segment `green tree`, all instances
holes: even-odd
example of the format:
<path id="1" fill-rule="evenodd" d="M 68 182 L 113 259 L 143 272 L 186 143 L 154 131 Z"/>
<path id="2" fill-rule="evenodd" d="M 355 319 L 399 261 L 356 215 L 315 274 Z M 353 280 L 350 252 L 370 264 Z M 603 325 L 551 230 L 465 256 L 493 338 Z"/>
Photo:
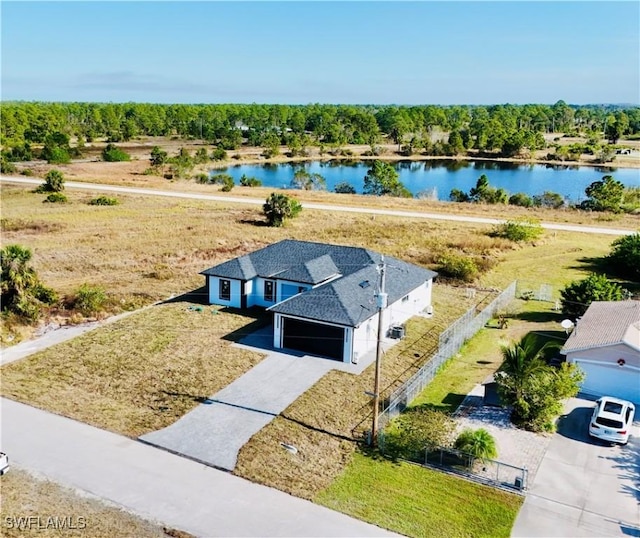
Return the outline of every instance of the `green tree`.
<path id="1" fill-rule="evenodd" d="M 614 282 L 608 280 L 606 276 L 593 273 L 586 278 L 580 281 L 573 281 L 560 291 L 562 308 L 562 312 L 568 316 L 575 318 L 582 316 L 593 301 L 617 301 L 622 300 L 624 296 L 624 292 L 621 286 Z"/>
<path id="2" fill-rule="evenodd" d="M 386 195 L 398 197 L 412 197 L 410 191 L 400 182 L 398 174 L 394 167 L 389 163 L 378 160 L 375 160 L 364 179 L 364 185 L 363 194 L 381 196 Z"/>
<path id="3" fill-rule="evenodd" d="M 500 369 L 495 375 L 499 393 L 504 403 L 512 406 L 511 420 L 518 425 L 534 431 L 553 430 L 553 420 L 562 410 L 562 400 L 574 396 L 578 393 L 584 375 L 575 365 L 565 363 L 559 368 L 554 368 L 546 364 L 543 358 L 545 351 L 558 347 L 551 344 L 540 345 L 534 335 L 527 335 L 520 343 L 503 347 L 503 363 Z"/>
<path id="4" fill-rule="evenodd" d="M 490 459 L 495 459 L 498 455 L 496 443 L 494 438 L 486 429 L 482 428 L 474 430 L 470 428 L 465 428 L 458 436 L 454 444 L 455 448 L 480 460 L 484 461 Z"/>
<path id="5" fill-rule="evenodd" d="M 585 190 L 588 199 L 581 204 L 581 208 L 597 211 L 610 211 L 616 213 L 622 212 L 622 204 L 624 197 L 624 185 L 610 174 L 601 179 L 590 184 Z"/>
<path id="6" fill-rule="evenodd" d="M 306 190 L 326 190 L 326 180 L 320 173 L 310 173 L 304 169 L 298 169 L 295 173 L 291 183 L 291 187 Z"/>
<path id="7" fill-rule="evenodd" d="M 9 311 L 33 321 L 39 318 L 43 304 L 50 304 L 57 300 L 56 294 L 51 289 L 44 286 L 40 281 L 35 270 L 31 265 L 32 253 L 28 248 L 13 243 L 1 249 L 0 254 L 1 279 L 0 284 L 2 310 Z"/>
<path id="8" fill-rule="evenodd" d="M 283 225 L 287 219 L 295 218 L 301 212 L 302 208 L 301 204 L 296 200 L 287 196 L 287 195 L 273 192 L 270 195 L 263 206 L 263 211 L 266 217 L 269 226 L 279 227 Z"/>
<path id="9" fill-rule="evenodd" d="M 623 236 L 615 240 L 612 244 L 612 250 L 606 259 L 608 266 L 612 272 L 622 277 L 630 279 L 640 283 L 640 232 L 635 233 Z"/>
<path id="10" fill-rule="evenodd" d="M 565 204 L 564 198 L 558 193 L 546 191 L 541 195 L 534 195 L 533 200 L 534 206 L 539 207 L 544 207 L 557 209 L 561 207 Z"/>

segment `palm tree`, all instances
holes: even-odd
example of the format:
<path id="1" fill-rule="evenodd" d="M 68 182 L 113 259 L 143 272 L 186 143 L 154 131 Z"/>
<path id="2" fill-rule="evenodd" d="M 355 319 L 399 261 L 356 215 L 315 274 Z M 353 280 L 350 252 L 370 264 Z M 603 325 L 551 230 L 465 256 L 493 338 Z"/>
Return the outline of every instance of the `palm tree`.
<path id="1" fill-rule="evenodd" d="M 503 347 L 502 352 L 504 361 L 500 369 L 495 376 L 501 396 L 507 404 L 513 405 L 514 411 L 514 418 L 516 422 L 528 416 L 529 406 L 527 399 L 527 395 L 537 376 L 548 370 L 548 366 L 543 359 L 543 352 L 548 348 L 549 344 L 541 346 L 537 343 L 535 337 L 527 335 L 519 343 Z"/>
<path id="2" fill-rule="evenodd" d="M 5 246 L 0 252 L 1 284 L 0 284 L 2 308 L 8 308 L 20 302 L 25 294 L 38 283 L 38 279 L 35 270 L 28 265 L 32 257 L 31 251 L 27 248 L 16 244 Z"/>
<path id="3" fill-rule="evenodd" d="M 483 461 L 496 458 L 498 454 L 495 439 L 486 429 L 482 428 L 475 430 L 468 428 L 461 432 L 455 442 L 455 448 L 463 452 Z"/>

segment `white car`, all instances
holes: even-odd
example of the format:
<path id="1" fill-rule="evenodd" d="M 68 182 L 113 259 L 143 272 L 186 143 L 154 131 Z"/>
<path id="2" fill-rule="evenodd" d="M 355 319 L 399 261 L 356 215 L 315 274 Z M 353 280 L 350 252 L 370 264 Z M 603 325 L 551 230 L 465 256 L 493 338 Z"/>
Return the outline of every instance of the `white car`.
<path id="1" fill-rule="evenodd" d="M 631 402 L 611 397 L 605 396 L 596 401 L 596 405 L 591 418 L 589 428 L 589 436 L 613 443 L 627 444 L 629 438 L 631 426 L 634 419 L 635 407 Z"/>

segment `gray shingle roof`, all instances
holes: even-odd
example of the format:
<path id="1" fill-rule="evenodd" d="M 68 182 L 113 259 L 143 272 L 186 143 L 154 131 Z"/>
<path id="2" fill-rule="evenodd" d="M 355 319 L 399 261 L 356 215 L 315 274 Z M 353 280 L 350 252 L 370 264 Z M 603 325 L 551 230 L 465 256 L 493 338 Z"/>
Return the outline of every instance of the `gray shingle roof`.
<path id="1" fill-rule="evenodd" d="M 317 287 L 295 296 L 270 308 L 275 312 L 318 321 L 323 321 L 355 327 L 376 313 L 375 295 L 379 278 L 377 266 L 381 259 L 381 254 L 362 248 L 292 240 L 284 240 L 244 256 L 221 264 L 206 270 L 200 274 L 243 280 L 248 280 L 256 277 L 275 278 L 316 285 Z M 427 281 L 435 277 L 437 273 L 392 257 L 385 257 L 387 268 L 386 288 L 389 305 Z"/>
<path id="2" fill-rule="evenodd" d="M 618 344 L 625 343 L 640 350 L 640 341 L 633 341 L 638 339 L 638 329 L 640 325 L 640 301 L 628 300 L 626 301 L 611 301 L 593 302 L 582 317 L 578 321 L 574 329 L 562 349 L 562 353 L 566 353 Z"/>

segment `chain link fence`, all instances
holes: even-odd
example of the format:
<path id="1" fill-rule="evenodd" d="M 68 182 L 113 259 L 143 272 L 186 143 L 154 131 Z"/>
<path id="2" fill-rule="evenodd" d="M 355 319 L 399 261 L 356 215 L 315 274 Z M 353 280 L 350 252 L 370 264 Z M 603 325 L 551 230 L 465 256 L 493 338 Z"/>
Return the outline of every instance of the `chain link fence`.
<path id="1" fill-rule="evenodd" d="M 379 427 L 382 431 L 391 420 L 399 415 L 424 389 L 433 379 L 441 366 L 450 358 L 458 352 L 462 345 L 489 321 L 499 309 L 503 308 L 515 298 L 517 283 L 514 281 L 483 309 L 479 311 L 477 306 L 472 307 L 461 317 L 444 331 L 440 335 L 438 348 L 432 357 L 409 379 L 392 393 L 385 408 L 381 413 L 379 419 Z"/>

